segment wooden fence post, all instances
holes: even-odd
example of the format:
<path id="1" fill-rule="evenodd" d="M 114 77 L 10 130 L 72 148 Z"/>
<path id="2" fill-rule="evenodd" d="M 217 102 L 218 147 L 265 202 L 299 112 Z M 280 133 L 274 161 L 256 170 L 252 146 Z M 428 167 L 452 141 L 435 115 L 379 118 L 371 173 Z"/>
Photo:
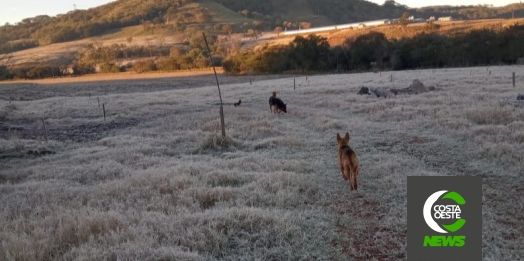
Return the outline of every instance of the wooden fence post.
<path id="1" fill-rule="evenodd" d="M 225 128 L 225 124 L 223 108 L 223 103 L 222 101 L 220 88 L 218 78 L 216 71 L 211 54 L 211 50 L 210 49 L 204 32 L 202 32 L 204 40 L 205 43 L 208 50 L 208 52 L 211 63 L 215 76 L 219 94 L 220 104 L 220 112 L 221 124 L 222 138 L 225 139 L 226 135 Z"/>

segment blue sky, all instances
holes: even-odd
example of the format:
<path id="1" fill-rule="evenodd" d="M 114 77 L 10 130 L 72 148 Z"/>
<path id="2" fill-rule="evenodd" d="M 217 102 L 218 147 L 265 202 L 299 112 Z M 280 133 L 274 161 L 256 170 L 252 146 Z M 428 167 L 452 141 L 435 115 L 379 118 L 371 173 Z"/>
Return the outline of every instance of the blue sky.
<path id="1" fill-rule="evenodd" d="M 73 10 L 75 3 L 77 9 L 86 9 L 108 3 L 113 1 L 109 0 L 0 0 L 0 25 L 3 25 L 7 22 L 13 24 L 20 21 L 25 18 L 46 14 L 45 15 L 53 16 Z M 417 7 L 435 5 L 463 5 L 492 4 L 495 6 L 503 6 L 511 3 L 520 2 L 513 0 L 427 0 L 423 1 L 419 0 L 398 0 L 399 3 L 412 7 Z M 369 0 L 372 2 L 383 4 L 384 0 Z"/>

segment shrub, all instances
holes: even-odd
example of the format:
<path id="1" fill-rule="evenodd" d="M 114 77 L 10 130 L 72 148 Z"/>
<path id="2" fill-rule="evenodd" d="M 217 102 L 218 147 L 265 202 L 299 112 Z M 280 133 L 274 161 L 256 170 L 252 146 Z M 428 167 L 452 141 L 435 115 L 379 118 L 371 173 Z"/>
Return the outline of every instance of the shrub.
<path id="1" fill-rule="evenodd" d="M 157 69 L 160 70 L 167 71 L 178 70 L 180 69 L 180 65 L 181 64 L 177 63 L 176 59 L 171 57 L 166 57 L 168 58 L 162 58 L 158 60 L 157 65 Z"/>
<path id="2" fill-rule="evenodd" d="M 27 67 L 21 67 L 13 69 L 11 73 L 13 78 L 24 79 L 35 79 L 48 78 L 57 76 L 61 76 L 61 72 L 60 68 L 53 66 L 39 65 L 35 65 L 37 66 Z"/>
<path id="3" fill-rule="evenodd" d="M 102 73 L 116 73 L 121 72 L 121 71 L 120 67 L 112 63 L 105 63 L 100 65 L 100 70 L 98 70 Z"/>
<path id="4" fill-rule="evenodd" d="M 92 74 L 96 72 L 94 66 L 89 64 L 76 64 L 72 66 L 73 71 L 73 75 L 77 75 Z"/>
<path id="5" fill-rule="evenodd" d="M 435 22 L 430 21 L 425 24 L 425 30 L 430 31 L 435 31 L 439 30 L 441 26 L 437 24 L 433 23 Z"/>
<path id="6" fill-rule="evenodd" d="M 154 60 L 144 60 L 142 61 L 138 61 L 133 64 L 133 71 L 137 73 L 141 73 L 146 72 L 153 71 L 157 70 L 157 68 Z"/>
<path id="7" fill-rule="evenodd" d="M 10 71 L 6 66 L 0 66 L 0 81 L 5 80 L 12 79 L 13 76 Z"/>

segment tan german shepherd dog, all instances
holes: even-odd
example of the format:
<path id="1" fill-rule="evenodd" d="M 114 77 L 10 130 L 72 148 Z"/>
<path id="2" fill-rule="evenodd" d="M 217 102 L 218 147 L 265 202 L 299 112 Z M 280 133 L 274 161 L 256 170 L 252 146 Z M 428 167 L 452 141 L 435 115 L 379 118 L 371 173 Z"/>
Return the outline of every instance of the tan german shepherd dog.
<path id="1" fill-rule="evenodd" d="M 356 153 L 349 145 L 350 136 L 348 132 L 343 139 L 337 132 L 337 139 L 339 151 L 338 152 L 339 160 L 339 164 L 342 174 L 343 178 L 349 182 L 350 190 L 357 190 L 357 177 L 359 173 L 359 162 Z"/>

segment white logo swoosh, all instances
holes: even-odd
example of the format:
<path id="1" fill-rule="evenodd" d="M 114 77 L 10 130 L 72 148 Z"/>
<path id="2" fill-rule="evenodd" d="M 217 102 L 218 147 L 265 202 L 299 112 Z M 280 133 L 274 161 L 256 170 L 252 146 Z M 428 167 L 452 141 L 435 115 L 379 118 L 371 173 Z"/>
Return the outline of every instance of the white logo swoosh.
<path id="1" fill-rule="evenodd" d="M 431 209 L 434 203 L 439 199 L 441 195 L 447 192 L 446 190 L 442 190 L 434 193 L 427 199 L 424 205 L 423 212 L 423 214 L 425 221 L 430 228 L 437 232 L 442 233 L 448 233 L 448 232 L 442 229 L 434 220 L 431 215 Z"/>

